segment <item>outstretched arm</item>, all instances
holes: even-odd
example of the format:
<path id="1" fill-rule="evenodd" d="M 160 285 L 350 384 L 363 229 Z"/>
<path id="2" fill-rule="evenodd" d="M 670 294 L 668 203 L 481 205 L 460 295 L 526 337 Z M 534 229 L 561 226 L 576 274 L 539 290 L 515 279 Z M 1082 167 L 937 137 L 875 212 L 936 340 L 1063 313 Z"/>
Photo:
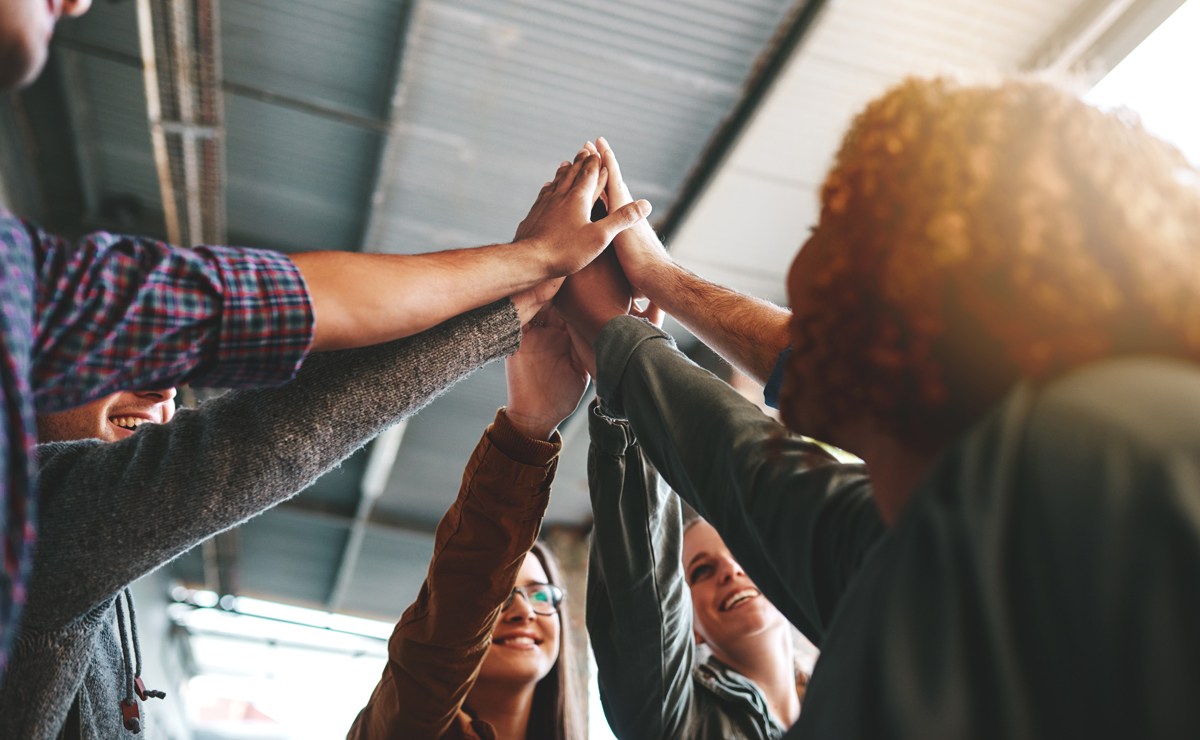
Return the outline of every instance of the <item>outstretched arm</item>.
<path id="1" fill-rule="evenodd" d="M 463 311 L 534 288 L 540 284 L 576 272 L 598 255 L 617 233 L 648 215 L 651 207 L 646 201 L 630 202 L 601 221 L 590 222 L 591 206 L 600 195 L 601 158 L 582 149 L 574 163 L 560 167 L 553 181 L 544 186 L 512 243 L 416 255 L 393 255 L 334 252 L 311 252 L 292 256 L 309 288 L 316 320 L 313 350 L 338 349 L 384 342 L 421 331 Z"/>
<path id="2" fill-rule="evenodd" d="M 417 599 L 403 614 L 389 643 L 389 660 L 374 692 L 348 733 L 352 740 L 403 738 L 440 738 L 453 725 L 486 656 L 491 635 L 523 561 L 537 535 L 546 506 L 561 444 L 555 429 L 578 404 L 588 380 L 572 358 L 570 341 L 560 320 L 550 310 L 526 328 L 521 350 L 506 361 L 510 407 L 500 410 L 468 463 L 458 499 L 439 524 L 430 571 Z"/>
<path id="3" fill-rule="evenodd" d="M 677 320 L 726 360 L 759 383 L 765 385 L 781 352 L 790 344 L 789 324 L 792 312 L 771 303 L 707 281 L 675 263 L 666 251 L 648 222 L 644 220 L 615 236 L 614 246 L 624 272 L 635 289 Z M 602 137 L 596 142 L 609 176 L 606 193 L 610 208 L 616 209 L 633 202 L 614 153 Z"/>
<path id="4" fill-rule="evenodd" d="M 591 347 L 599 398 L 607 414 L 628 420 L 644 454 L 671 487 L 714 526 L 764 595 L 814 642 L 819 644 L 838 601 L 865 556 L 885 532 L 863 466 L 840 464 L 816 443 L 790 434 L 730 387 L 683 356 L 666 333 L 623 312 L 630 290 L 614 264 L 599 259 L 566 281 L 555 303 L 574 330 L 580 356 L 586 358 Z"/>
<path id="5" fill-rule="evenodd" d="M 419 335 L 374 347 L 310 355 L 294 381 L 276 388 L 230 392 L 193 410 L 182 410 L 167 425 L 146 425 L 129 438 L 108 445 L 95 440 L 40 445 L 41 520 L 37 573 L 28 605 L 29 621 L 54 620 L 84 613 L 131 582 L 212 535 L 237 524 L 299 491 L 384 429 L 410 415 L 475 368 L 517 349 L 520 334 L 513 305 L 506 299 L 454 319 Z"/>

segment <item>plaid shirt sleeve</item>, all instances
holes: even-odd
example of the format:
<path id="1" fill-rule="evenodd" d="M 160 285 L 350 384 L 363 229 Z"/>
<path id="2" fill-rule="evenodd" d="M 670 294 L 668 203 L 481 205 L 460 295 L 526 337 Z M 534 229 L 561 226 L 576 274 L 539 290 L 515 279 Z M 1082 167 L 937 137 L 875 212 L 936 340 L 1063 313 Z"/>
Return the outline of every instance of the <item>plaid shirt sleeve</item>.
<path id="1" fill-rule="evenodd" d="M 75 406 L 116 391 L 168 387 L 186 382 L 209 387 L 238 387 L 275 385 L 289 380 L 300 366 L 312 342 L 314 319 L 310 298 L 300 272 L 287 257 L 269 251 L 215 247 L 181 249 L 156 241 L 99 232 L 72 244 L 27 224 L 35 249 L 38 270 L 32 376 L 37 414 L 47 413 Z"/>

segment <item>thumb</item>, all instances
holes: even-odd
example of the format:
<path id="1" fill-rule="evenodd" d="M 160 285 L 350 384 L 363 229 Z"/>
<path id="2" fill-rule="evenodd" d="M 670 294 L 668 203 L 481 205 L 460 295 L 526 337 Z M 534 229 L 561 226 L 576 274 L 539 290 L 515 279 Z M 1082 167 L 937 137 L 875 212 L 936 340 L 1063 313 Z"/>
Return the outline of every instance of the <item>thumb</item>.
<path id="1" fill-rule="evenodd" d="M 616 235 L 648 216 L 652 210 L 651 204 L 645 200 L 638 200 L 620 208 L 595 224 L 603 230 L 606 244 L 610 243 Z"/>

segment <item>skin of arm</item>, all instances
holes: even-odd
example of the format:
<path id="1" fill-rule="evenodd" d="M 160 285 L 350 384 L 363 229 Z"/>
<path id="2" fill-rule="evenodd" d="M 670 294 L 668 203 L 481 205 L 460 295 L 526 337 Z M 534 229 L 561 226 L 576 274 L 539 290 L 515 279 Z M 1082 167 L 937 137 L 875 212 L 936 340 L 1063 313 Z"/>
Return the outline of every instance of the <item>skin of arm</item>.
<path id="1" fill-rule="evenodd" d="M 625 275 L 637 293 L 646 296 L 729 362 L 763 386 L 768 381 L 779 354 L 791 344 L 789 328 L 791 312 L 771 303 L 707 281 L 675 263 L 666 251 L 649 223 L 643 220 L 617 235 L 613 244 Z M 609 206 L 617 210 L 633 201 L 622 178 L 619 165 L 611 148 L 601 137 L 597 142 L 599 153 L 609 174 L 606 195 Z"/>
<path id="2" fill-rule="evenodd" d="M 600 157 L 584 149 L 573 162 L 560 167 L 553 181 L 545 184 L 512 243 L 417 255 L 383 255 L 324 251 L 296 254 L 292 258 L 307 283 L 316 319 L 312 349 L 316 351 L 363 346 L 415 334 L 463 311 L 539 287 L 553 295 L 553 280 L 574 273 L 593 260 L 618 232 L 649 215 L 650 205 L 645 200 L 627 204 L 599 222 L 590 222 L 591 206 L 599 196 L 602 180 Z"/>

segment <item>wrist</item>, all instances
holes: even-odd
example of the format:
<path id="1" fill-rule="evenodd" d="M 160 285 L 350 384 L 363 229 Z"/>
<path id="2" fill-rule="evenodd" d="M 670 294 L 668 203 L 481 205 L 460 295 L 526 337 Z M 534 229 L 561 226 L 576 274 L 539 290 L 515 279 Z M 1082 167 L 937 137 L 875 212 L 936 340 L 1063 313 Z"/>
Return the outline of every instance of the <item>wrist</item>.
<path id="1" fill-rule="evenodd" d="M 617 316 L 625 315 L 629 312 L 611 308 L 612 309 L 592 312 L 582 318 L 578 327 L 580 333 L 589 345 L 594 345 L 597 338 L 608 322 Z"/>
<path id="2" fill-rule="evenodd" d="M 662 293 L 664 283 L 668 281 L 673 273 L 678 271 L 678 266 L 664 249 L 649 225 L 644 223 L 619 234 L 616 239 L 618 254 L 624 272 L 631 285 L 642 294 L 659 303 L 650 293 Z"/>
<path id="3" fill-rule="evenodd" d="M 505 414 L 514 429 L 525 437 L 541 441 L 549 441 L 562 420 L 555 420 L 539 414 L 524 411 L 510 405 L 505 408 Z"/>
<path id="4" fill-rule="evenodd" d="M 524 238 L 511 243 L 519 249 L 517 258 L 530 268 L 534 269 L 535 282 L 542 282 L 552 278 L 563 277 L 566 273 L 561 264 L 561 255 L 557 255 L 551 245 L 539 239 L 533 238 Z"/>

